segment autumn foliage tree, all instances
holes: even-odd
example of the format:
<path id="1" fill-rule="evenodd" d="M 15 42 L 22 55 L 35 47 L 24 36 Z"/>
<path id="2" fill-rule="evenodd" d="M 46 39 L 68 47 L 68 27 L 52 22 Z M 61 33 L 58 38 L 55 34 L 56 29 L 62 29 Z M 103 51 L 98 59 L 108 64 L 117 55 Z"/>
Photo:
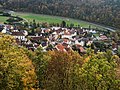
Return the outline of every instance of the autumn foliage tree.
<path id="1" fill-rule="evenodd" d="M 74 52 L 68 52 L 70 53 L 63 52 L 53 51 L 49 51 L 47 54 L 48 57 L 50 57 L 48 61 L 47 70 L 46 68 L 45 77 L 43 82 L 44 84 L 44 88 L 47 90 L 74 90 L 72 89 L 76 90 L 77 89 L 78 79 L 78 75 L 77 71 L 78 71 L 81 66 L 82 68 L 83 61 L 81 60 L 83 60 L 81 56 L 78 53 Z"/>
<path id="2" fill-rule="evenodd" d="M 3 90 L 30 90 L 34 88 L 36 83 L 36 76 L 34 68 L 30 59 L 28 58 L 23 49 L 18 47 L 15 42 L 14 38 L 8 35 L 4 35 L 0 34 L 0 89 Z"/>

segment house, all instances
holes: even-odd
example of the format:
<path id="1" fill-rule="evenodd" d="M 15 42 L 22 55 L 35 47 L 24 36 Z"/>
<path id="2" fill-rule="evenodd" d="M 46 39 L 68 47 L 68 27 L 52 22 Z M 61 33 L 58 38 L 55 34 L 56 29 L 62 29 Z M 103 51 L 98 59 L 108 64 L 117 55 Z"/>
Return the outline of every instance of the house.
<path id="1" fill-rule="evenodd" d="M 33 44 L 34 49 L 37 49 L 40 45 L 36 43 Z"/>
<path id="2" fill-rule="evenodd" d="M 29 40 L 25 43 L 28 44 L 32 44 L 31 40 Z"/>
<path id="3" fill-rule="evenodd" d="M 2 24 L 0 24 L 0 32 L 2 32 L 2 30 L 3 30 L 5 26 Z"/>
<path id="4" fill-rule="evenodd" d="M 29 36 L 29 37 L 32 42 L 40 44 L 42 40 L 43 41 L 47 41 L 45 37 L 41 36 Z"/>
<path id="5" fill-rule="evenodd" d="M 12 32 L 11 34 L 13 37 L 23 41 L 24 41 L 28 40 L 26 39 L 24 34 L 21 32 Z"/>
<path id="6" fill-rule="evenodd" d="M 62 27 L 53 27 L 50 29 L 54 30 L 58 30 Z"/>
<path id="7" fill-rule="evenodd" d="M 2 31 L 1 32 L 5 34 L 5 32 L 6 34 L 9 29 L 7 29 L 6 25 L 4 25 Z"/>
<path id="8" fill-rule="evenodd" d="M 59 51 L 67 52 L 62 44 L 58 44 L 54 47 Z"/>
<path id="9" fill-rule="evenodd" d="M 28 50 L 30 50 L 34 51 L 34 47 L 33 44 L 27 44 L 25 45 Z"/>
<path id="10" fill-rule="evenodd" d="M 4 13 L 5 14 L 9 14 L 10 15 L 16 12 L 9 10 L 4 10 L 3 14 Z"/>
<path id="11" fill-rule="evenodd" d="M 68 38 L 64 38 L 63 41 L 63 43 L 70 44 L 71 44 L 71 42 Z"/>
<path id="12" fill-rule="evenodd" d="M 5 25 L 5 26 L 7 30 L 11 30 L 15 28 L 11 25 Z"/>
<path id="13" fill-rule="evenodd" d="M 77 40 L 76 39 L 75 44 L 82 46 L 86 45 L 85 44 L 85 41 L 79 40 L 81 41 Z"/>
<path id="14" fill-rule="evenodd" d="M 94 30 L 90 30 L 89 32 L 94 34 L 98 33 Z"/>
<path id="15" fill-rule="evenodd" d="M 72 48 L 66 43 L 61 43 L 63 44 L 60 43 L 56 45 L 55 48 L 59 51 L 67 52 L 72 50 Z"/>
<path id="16" fill-rule="evenodd" d="M 75 44 L 76 48 L 77 49 L 79 53 L 85 54 L 86 52 L 86 51 L 83 46 L 79 45 L 80 44 Z"/>
<path id="17" fill-rule="evenodd" d="M 26 37 L 28 34 L 28 32 L 26 30 L 22 30 L 19 32 L 22 32 Z"/>
<path id="18" fill-rule="evenodd" d="M 0 32 L 5 33 L 11 33 L 9 32 L 15 28 L 11 25 L 3 25 L 3 30 Z"/>
<path id="19" fill-rule="evenodd" d="M 118 45 L 115 43 L 113 43 L 112 46 L 113 51 L 117 50 L 118 49 Z"/>
<path id="20" fill-rule="evenodd" d="M 99 39 L 102 40 L 107 40 L 108 39 L 107 36 L 103 35 L 101 35 Z"/>
<path id="21" fill-rule="evenodd" d="M 62 44 L 67 52 L 72 51 L 72 49 L 69 44 L 65 43 L 62 43 Z"/>
<path id="22" fill-rule="evenodd" d="M 118 40 L 117 43 L 117 45 L 120 45 L 120 40 Z"/>
<path id="23" fill-rule="evenodd" d="M 72 39 L 72 35 L 70 34 L 64 34 L 64 36 L 63 34 L 61 38 L 65 38 Z"/>
<path id="24" fill-rule="evenodd" d="M 90 40 L 85 44 L 88 46 L 92 46 L 90 45 L 94 42 Z"/>

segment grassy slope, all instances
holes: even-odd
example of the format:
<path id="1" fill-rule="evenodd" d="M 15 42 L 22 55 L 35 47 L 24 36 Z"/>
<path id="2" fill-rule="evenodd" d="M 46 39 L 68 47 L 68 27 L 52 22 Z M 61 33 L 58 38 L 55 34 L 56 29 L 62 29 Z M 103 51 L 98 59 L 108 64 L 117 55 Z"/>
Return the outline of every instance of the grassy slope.
<path id="1" fill-rule="evenodd" d="M 68 24 L 74 23 L 74 25 L 78 25 L 78 24 L 82 26 L 83 27 L 89 27 L 87 26 L 92 25 L 90 26 L 96 28 L 97 27 L 98 29 L 98 26 L 95 25 L 88 22 L 78 20 L 67 18 L 55 16 L 45 15 L 38 14 L 26 13 L 15 13 L 15 15 L 19 16 L 24 18 L 30 22 L 33 21 L 34 18 L 36 21 L 37 22 L 42 22 L 55 23 L 61 23 L 63 20 L 66 21 L 67 25 Z"/>
<path id="2" fill-rule="evenodd" d="M 8 18 L 9 17 L 0 16 L 0 23 L 2 23 L 6 22 L 6 21 Z"/>

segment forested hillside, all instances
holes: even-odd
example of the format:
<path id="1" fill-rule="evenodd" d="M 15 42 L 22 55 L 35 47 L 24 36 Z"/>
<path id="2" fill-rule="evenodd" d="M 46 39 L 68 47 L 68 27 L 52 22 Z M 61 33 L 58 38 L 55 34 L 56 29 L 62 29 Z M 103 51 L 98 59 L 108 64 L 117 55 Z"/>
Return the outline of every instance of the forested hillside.
<path id="1" fill-rule="evenodd" d="M 97 23 L 104 24 L 106 25 L 115 27 L 120 28 L 120 0 L 1 0 L 1 3 L 4 8 L 13 10 L 17 11 L 21 11 L 37 13 L 45 14 L 56 15 L 62 16 L 75 18 L 84 20 Z"/>

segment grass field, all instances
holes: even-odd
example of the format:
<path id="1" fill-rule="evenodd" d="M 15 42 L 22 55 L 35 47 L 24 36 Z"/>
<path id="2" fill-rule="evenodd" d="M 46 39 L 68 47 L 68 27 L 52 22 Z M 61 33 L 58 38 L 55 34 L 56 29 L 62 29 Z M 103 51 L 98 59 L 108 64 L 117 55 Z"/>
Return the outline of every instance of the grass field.
<path id="1" fill-rule="evenodd" d="M 61 23 L 63 20 L 66 21 L 66 22 L 69 26 L 72 22 L 76 27 L 76 25 L 80 25 L 82 27 L 87 27 L 85 28 L 89 27 L 89 25 L 93 28 L 101 28 L 102 30 L 102 27 L 96 25 L 91 23 L 79 20 L 77 20 L 69 18 L 62 17 L 56 16 L 45 15 L 39 14 L 25 13 L 15 13 L 15 15 L 19 16 L 25 19 L 29 22 L 33 21 L 34 18 L 36 21 L 37 22 L 42 22 L 55 23 Z"/>
<path id="2" fill-rule="evenodd" d="M 0 16 L 0 23 L 4 24 L 3 23 L 5 22 L 7 22 L 5 21 L 9 18 L 8 17 Z"/>

